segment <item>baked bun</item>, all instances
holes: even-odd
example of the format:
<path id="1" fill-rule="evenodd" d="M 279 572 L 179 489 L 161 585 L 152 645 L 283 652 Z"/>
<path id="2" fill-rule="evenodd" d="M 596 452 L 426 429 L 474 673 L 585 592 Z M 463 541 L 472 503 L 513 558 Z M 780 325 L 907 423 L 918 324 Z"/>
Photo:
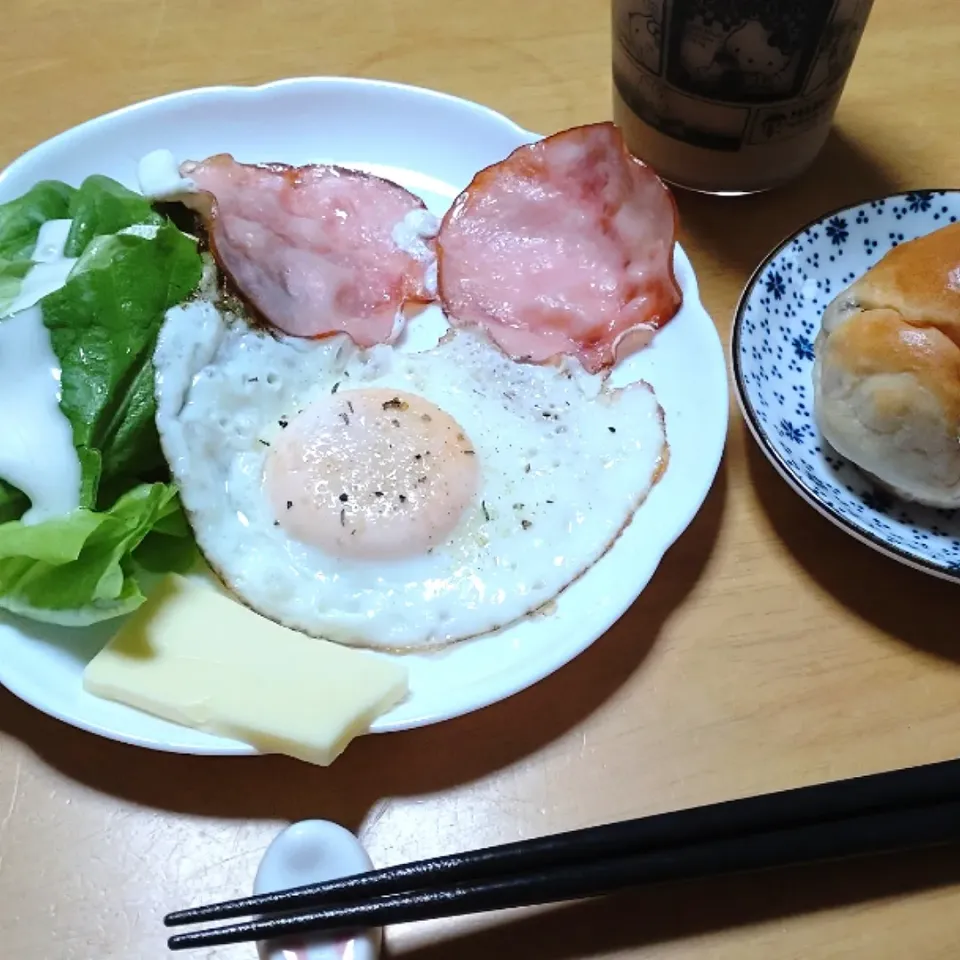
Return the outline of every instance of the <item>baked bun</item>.
<path id="1" fill-rule="evenodd" d="M 903 498 L 937 507 L 960 507 L 960 226 L 959 222 L 894 248 L 875 266 L 834 299 L 826 309 L 815 345 L 814 408 L 819 430 L 834 449 Z"/>

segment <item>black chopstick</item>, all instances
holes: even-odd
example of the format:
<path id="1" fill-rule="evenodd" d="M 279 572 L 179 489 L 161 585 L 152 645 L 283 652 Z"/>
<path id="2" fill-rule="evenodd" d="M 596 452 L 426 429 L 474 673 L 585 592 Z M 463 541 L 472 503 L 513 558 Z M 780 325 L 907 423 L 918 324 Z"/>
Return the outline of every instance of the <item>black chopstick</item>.
<path id="1" fill-rule="evenodd" d="M 960 840 L 960 799 L 949 802 L 888 810 L 779 830 L 724 838 L 641 854 L 606 858 L 580 864 L 545 868 L 501 879 L 467 881 L 431 889 L 392 894 L 370 900 L 332 906 L 299 915 L 280 916 L 176 935 L 167 942 L 172 950 L 254 941 L 310 932 L 334 932 L 593 897 L 636 886 L 772 868 L 946 844 Z"/>
<path id="2" fill-rule="evenodd" d="M 363 900 L 368 897 L 425 889 L 464 880 L 498 879 L 514 874 L 619 855 L 637 854 L 711 840 L 783 829 L 877 811 L 960 798 L 960 759 L 842 780 L 556 834 L 550 836 L 419 861 L 293 889 L 180 910 L 165 916 L 165 924 L 172 926 L 258 914 L 262 915 Z"/>

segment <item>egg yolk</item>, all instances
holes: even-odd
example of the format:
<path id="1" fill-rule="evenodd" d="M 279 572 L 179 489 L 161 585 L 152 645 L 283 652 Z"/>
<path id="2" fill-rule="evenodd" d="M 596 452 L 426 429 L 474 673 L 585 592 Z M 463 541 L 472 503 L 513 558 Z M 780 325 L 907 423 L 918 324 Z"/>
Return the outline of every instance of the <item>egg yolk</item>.
<path id="1" fill-rule="evenodd" d="M 265 470 L 265 485 L 279 525 L 292 537 L 336 556 L 373 560 L 405 557 L 426 552 L 450 534 L 479 489 L 478 458 L 466 433 L 451 416 L 417 395 L 380 388 L 339 391 L 313 404 L 290 421 L 272 443 Z"/>

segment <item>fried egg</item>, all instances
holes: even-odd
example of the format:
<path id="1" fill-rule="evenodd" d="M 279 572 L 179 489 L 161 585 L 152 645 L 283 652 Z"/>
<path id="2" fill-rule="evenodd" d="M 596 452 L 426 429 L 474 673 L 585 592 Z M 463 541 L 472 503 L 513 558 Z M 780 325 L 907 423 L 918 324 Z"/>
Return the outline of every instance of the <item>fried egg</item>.
<path id="1" fill-rule="evenodd" d="M 542 608 L 605 553 L 656 482 L 666 462 L 667 448 L 662 412 L 650 386 L 640 382 L 617 390 L 573 361 L 541 366 L 507 359 L 479 330 L 452 330 L 434 347 L 415 354 L 384 345 L 361 349 L 342 334 L 311 340 L 259 331 L 206 301 L 176 307 L 168 313 L 155 350 L 158 432 L 200 548 L 226 585 L 248 606 L 282 624 L 332 641 L 397 650 L 442 644 L 491 632 Z"/>

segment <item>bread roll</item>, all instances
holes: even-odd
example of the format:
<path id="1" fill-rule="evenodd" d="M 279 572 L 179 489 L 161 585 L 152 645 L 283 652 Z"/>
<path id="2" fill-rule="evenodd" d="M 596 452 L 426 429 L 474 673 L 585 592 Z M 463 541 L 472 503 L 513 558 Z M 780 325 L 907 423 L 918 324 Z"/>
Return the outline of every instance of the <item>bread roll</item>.
<path id="1" fill-rule="evenodd" d="M 937 507 L 960 507 L 960 226 L 959 222 L 894 248 L 878 263 L 832 301 L 825 311 L 815 346 L 814 383 L 814 409 L 820 432 L 833 448 L 902 498 Z"/>

